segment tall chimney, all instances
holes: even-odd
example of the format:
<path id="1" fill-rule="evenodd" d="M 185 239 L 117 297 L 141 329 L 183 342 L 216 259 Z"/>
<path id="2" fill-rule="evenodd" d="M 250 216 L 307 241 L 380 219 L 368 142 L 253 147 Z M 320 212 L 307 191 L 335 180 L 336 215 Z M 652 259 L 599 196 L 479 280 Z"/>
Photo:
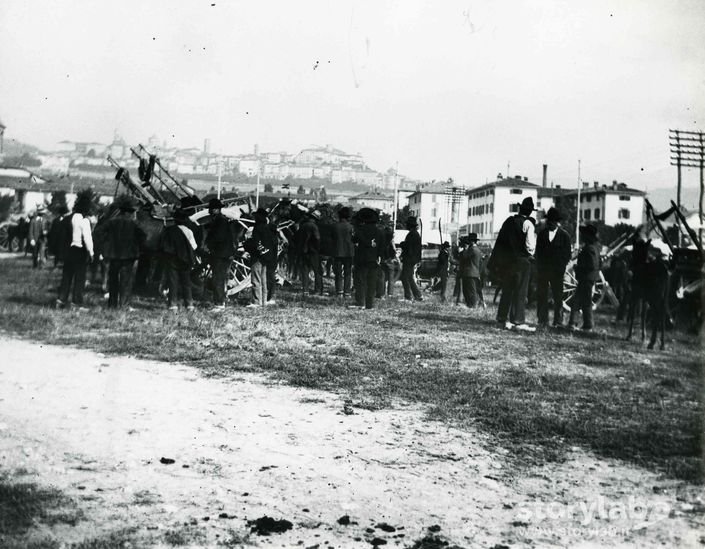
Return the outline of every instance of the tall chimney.
<path id="1" fill-rule="evenodd" d="M 542 185 L 545 189 L 547 186 L 547 164 L 543 164 L 543 174 Z"/>

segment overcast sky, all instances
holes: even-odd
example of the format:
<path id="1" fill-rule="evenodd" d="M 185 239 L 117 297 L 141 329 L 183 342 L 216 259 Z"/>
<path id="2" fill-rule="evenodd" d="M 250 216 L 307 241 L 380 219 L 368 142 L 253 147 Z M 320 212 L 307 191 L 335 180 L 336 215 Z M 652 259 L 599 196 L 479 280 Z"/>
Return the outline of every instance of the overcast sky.
<path id="1" fill-rule="evenodd" d="M 399 172 L 421 180 L 452 178 L 469 187 L 494 179 L 498 172 L 524 175 L 540 184 L 542 163 L 548 164 L 548 179 L 564 186 L 577 184 L 577 160 L 581 158 L 583 180 L 609 182 L 616 178 L 640 189 L 674 185 L 677 171 L 669 166 L 668 129 L 704 130 L 705 106 L 705 0 L 476 1 L 354 0 L 307 1 L 141 0 L 1 0 L 0 5 L 0 118 L 7 127 L 6 136 L 49 149 L 60 140 L 111 142 L 115 129 L 130 143 L 144 142 L 153 134 L 173 145 L 202 147 L 204 138 L 211 138 L 213 152 L 245 153 L 258 143 L 261 151 L 297 151 L 312 144 L 331 144 L 346 151 L 362 153 L 370 166 L 381 171 L 399 164 Z M 698 185 L 695 171 L 685 176 L 687 185 Z"/>

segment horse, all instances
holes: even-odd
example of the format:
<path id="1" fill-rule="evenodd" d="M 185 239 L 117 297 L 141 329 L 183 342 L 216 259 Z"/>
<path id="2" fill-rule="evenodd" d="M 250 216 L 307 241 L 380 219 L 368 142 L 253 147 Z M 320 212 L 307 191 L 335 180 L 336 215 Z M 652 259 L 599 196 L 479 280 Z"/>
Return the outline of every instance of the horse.
<path id="1" fill-rule="evenodd" d="M 664 350 L 665 346 L 664 341 L 668 307 L 670 273 L 667 263 L 660 257 L 652 258 L 650 254 L 650 241 L 638 240 L 633 243 L 631 270 L 632 272 L 631 289 L 627 322 L 629 327 L 626 341 L 631 340 L 636 309 L 640 305 L 641 313 L 641 340 L 645 340 L 645 326 L 647 305 L 651 312 L 652 332 L 648 348 L 653 350 L 659 328 L 660 330 L 660 350 Z"/>

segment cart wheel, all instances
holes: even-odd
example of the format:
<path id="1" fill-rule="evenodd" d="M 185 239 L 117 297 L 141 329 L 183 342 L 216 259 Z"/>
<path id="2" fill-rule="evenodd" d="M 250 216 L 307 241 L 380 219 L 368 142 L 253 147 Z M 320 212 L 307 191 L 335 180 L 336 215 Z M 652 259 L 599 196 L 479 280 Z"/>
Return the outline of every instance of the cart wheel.
<path id="1" fill-rule="evenodd" d="M 563 305 L 564 310 L 570 311 L 577 287 L 577 280 L 575 276 L 575 263 L 570 263 L 567 268 L 564 276 Z M 595 283 L 593 287 L 592 300 L 592 309 L 595 310 L 604 300 L 607 288 L 607 284 L 602 272 L 600 270 L 599 278 Z"/>
<path id="2" fill-rule="evenodd" d="M 226 296 L 233 296 L 246 289 L 251 287 L 250 267 L 249 262 L 245 260 L 242 256 L 236 256 L 231 263 L 230 266 L 226 283 Z"/>

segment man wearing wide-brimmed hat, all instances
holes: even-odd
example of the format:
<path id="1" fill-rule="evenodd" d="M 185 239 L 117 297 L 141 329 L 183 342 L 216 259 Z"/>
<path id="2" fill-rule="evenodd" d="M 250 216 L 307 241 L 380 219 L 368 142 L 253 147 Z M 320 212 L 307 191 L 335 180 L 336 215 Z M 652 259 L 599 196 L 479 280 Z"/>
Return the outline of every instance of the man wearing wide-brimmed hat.
<path id="1" fill-rule="evenodd" d="M 422 249 L 421 238 L 418 232 L 418 222 L 415 216 L 411 216 L 407 219 L 406 226 L 408 233 L 405 239 L 402 243 L 402 251 L 401 255 L 402 267 L 400 278 L 404 289 L 404 296 L 405 300 L 410 300 L 423 301 L 421 293 L 416 283 L 414 276 L 414 268 L 421 260 L 421 251 Z"/>
<path id="2" fill-rule="evenodd" d="M 436 266 L 436 275 L 439 279 L 439 295 L 441 303 L 445 303 L 447 298 L 446 294 L 447 290 L 450 260 L 450 250 L 451 246 L 449 242 L 445 241 L 442 244 L 437 257 Z"/>
<path id="3" fill-rule="evenodd" d="M 209 201 L 208 208 L 211 219 L 205 241 L 212 272 L 214 312 L 225 310 L 225 295 L 226 276 L 236 249 L 235 239 L 229 221 L 222 213 L 224 205 L 218 198 L 214 198 Z"/>
<path id="4" fill-rule="evenodd" d="M 563 322 L 563 283 L 566 267 L 571 255 L 571 242 L 570 235 L 560 227 L 561 214 L 555 207 L 551 207 L 546 214 L 546 225 L 538 234 L 536 247 L 537 289 L 537 310 L 538 324 L 545 327 L 548 323 L 549 311 L 549 285 L 553 302 L 553 327 L 560 327 Z"/>
<path id="5" fill-rule="evenodd" d="M 161 232 L 159 242 L 159 249 L 162 255 L 163 264 L 165 268 L 169 293 L 168 298 L 168 308 L 173 311 L 178 311 L 179 296 L 183 297 L 182 302 L 187 311 L 193 310 L 191 271 L 196 262 L 196 255 L 197 243 L 194 235 L 188 224 L 188 212 L 181 207 L 173 211 L 174 225 L 168 226 Z"/>
<path id="6" fill-rule="evenodd" d="M 128 195 L 124 194 L 116 197 L 113 204 L 118 210 L 117 215 L 97 227 L 94 235 L 96 244 L 104 259 L 108 261 L 108 307 L 117 308 L 129 305 L 132 291 L 134 268 L 146 239 L 146 234 L 136 221 L 135 216 L 137 205 L 133 198 Z"/>
<path id="7" fill-rule="evenodd" d="M 358 213 L 357 218 L 361 224 L 357 228 L 353 237 L 353 241 L 356 247 L 355 252 L 355 266 L 356 272 L 355 295 L 356 306 L 368 309 L 373 308 L 377 287 L 379 265 L 384 249 L 385 237 L 383 232 L 377 225 L 379 217 L 377 212 L 370 208 L 362 208 Z"/>
<path id="8" fill-rule="evenodd" d="M 69 305 L 69 296 L 72 288 L 72 302 L 81 309 L 83 305 L 83 294 L 85 286 L 86 272 L 88 263 L 93 260 L 94 251 L 91 225 L 88 218 L 94 207 L 90 190 L 78 192 L 73 208 L 73 214 L 66 220 L 70 222 L 70 228 L 68 236 L 68 246 L 64 262 L 57 306 L 63 308 Z"/>
<path id="9" fill-rule="evenodd" d="M 248 307 L 259 307 L 267 304 L 268 288 L 267 267 L 272 263 L 276 264 L 277 258 L 277 242 L 268 224 L 268 212 L 262 208 L 258 208 L 254 215 L 255 224 L 253 228 L 251 237 L 243 243 L 245 250 L 250 254 L 251 264 L 252 300 Z"/>
<path id="10" fill-rule="evenodd" d="M 482 291 L 480 278 L 481 270 L 482 254 L 477 246 L 478 238 L 477 233 L 469 233 L 465 242 L 465 247 L 459 258 L 459 272 L 461 280 L 463 295 L 465 302 L 468 307 L 473 308 L 482 302 Z"/>
<path id="11" fill-rule="evenodd" d="M 314 278 L 314 292 L 318 295 L 323 296 L 323 276 L 320 252 L 321 235 L 316 222 L 321 219 L 321 212 L 314 210 L 306 214 L 297 234 L 296 241 L 300 264 L 300 274 L 302 282 L 302 292 L 304 296 L 308 295 L 310 282 L 309 277 L 309 273 L 313 270 Z"/>
<path id="12" fill-rule="evenodd" d="M 525 317 L 525 313 L 529 282 L 531 274 L 532 263 L 536 242 L 534 220 L 530 217 L 535 208 L 532 197 L 526 197 L 519 206 L 518 214 L 508 218 L 502 225 L 488 264 L 488 268 L 494 278 L 500 280 L 502 294 L 498 305 L 497 318 L 498 323 L 508 329 L 530 332 L 535 331 L 535 327 L 527 325 Z"/>

